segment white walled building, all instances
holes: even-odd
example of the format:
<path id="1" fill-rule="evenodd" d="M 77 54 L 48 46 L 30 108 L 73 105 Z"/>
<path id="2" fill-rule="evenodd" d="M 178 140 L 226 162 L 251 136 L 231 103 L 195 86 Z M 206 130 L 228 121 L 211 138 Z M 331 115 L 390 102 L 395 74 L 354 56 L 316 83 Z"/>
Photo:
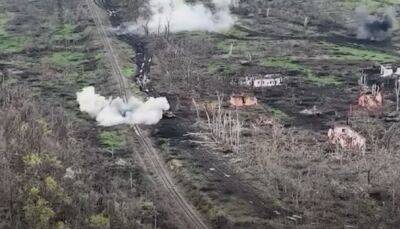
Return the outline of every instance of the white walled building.
<path id="1" fill-rule="evenodd" d="M 389 77 L 393 76 L 394 72 L 392 66 L 390 65 L 381 65 L 380 67 L 380 71 L 381 77 Z"/>
<path id="2" fill-rule="evenodd" d="M 240 78 L 239 84 L 244 86 L 255 87 L 255 88 L 268 87 L 278 86 L 282 85 L 283 78 L 279 75 L 273 74 L 266 74 L 268 75 L 260 76 L 245 77 L 241 79 Z"/>

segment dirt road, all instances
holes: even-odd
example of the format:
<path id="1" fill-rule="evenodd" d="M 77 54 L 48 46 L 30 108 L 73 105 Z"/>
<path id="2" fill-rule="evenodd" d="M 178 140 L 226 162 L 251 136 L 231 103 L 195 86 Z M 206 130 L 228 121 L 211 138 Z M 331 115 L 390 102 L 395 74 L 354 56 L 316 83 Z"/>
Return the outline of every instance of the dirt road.
<path id="1" fill-rule="evenodd" d="M 208 227 L 199 214 L 180 192 L 178 187 L 176 186 L 163 161 L 152 144 L 150 139 L 145 135 L 139 126 L 133 125 L 132 130 L 137 136 L 144 150 L 141 155 L 138 155 L 143 163 L 146 167 L 145 169 L 155 174 L 155 178 L 154 182 L 161 185 L 162 192 L 169 203 L 174 205 L 172 208 L 179 212 L 184 225 L 188 228 L 198 228 L 202 229 Z M 97 29 L 107 53 L 112 69 L 112 73 L 118 82 L 121 96 L 125 98 L 131 95 L 127 89 L 125 79 L 122 74 L 122 71 L 118 61 L 118 58 L 107 35 L 105 27 L 100 16 L 102 12 L 100 10 L 93 0 L 86 0 L 90 13 L 96 25 Z"/>

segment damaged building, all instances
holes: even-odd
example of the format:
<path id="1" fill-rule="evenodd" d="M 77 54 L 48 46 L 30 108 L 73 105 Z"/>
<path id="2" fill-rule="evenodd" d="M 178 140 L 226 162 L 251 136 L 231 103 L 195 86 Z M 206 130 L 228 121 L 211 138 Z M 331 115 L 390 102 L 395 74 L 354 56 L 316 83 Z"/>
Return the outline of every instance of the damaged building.
<path id="1" fill-rule="evenodd" d="M 382 108 L 383 104 L 383 97 L 379 87 L 375 86 L 374 85 L 370 91 L 362 92 L 359 98 L 358 99 L 358 104 L 359 106 L 368 110 L 376 110 Z"/>
<path id="2" fill-rule="evenodd" d="M 366 139 L 358 133 L 349 127 L 349 126 L 342 125 L 340 126 L 336 126 L 328 131 L 328 138 L 330 143 L 335 144 L 339 144 L 342 148 L 352 150 L 364 150 L 366 146 Z"/>
<path id="3" fill-rule="evenodd" d="M 380 65 L 380 76 L 384 78 L 389 77 L 399 77 L 400 75 L 400 67 L 397 68 L 395 72 L 394 68 L 395 69 L 391 64 L 383 64 L 385 65 Z"/>
<path id="4" fill-rule="evenodd" d="M 240 94 L 241 95 L 232 95 L 230 98 L 230 104 L 234 107 L 241 107 L 250 106 L 254 106 L 258 104 L 257 99 L 257 98 L 253 96 Z"/>
<path id="5" fill-rule="evenodd" d="M 307 115 L 321 115 L 323 112 L 314 105 L 312 108 L 308 109 L 307 108 L 301 111 L 300 110 L 300 114 Z"/>
<path id="6" fill-rule="evenodd" d="M 239 80 L 239 84 L 243 86 L 254 87 L 254 88 L 271 87 L 278 86 L 282 85 L 283 78 L 281 75 L 277 74 L 269 74 L 265 75 L 251 76 L 245 77 Z"/>

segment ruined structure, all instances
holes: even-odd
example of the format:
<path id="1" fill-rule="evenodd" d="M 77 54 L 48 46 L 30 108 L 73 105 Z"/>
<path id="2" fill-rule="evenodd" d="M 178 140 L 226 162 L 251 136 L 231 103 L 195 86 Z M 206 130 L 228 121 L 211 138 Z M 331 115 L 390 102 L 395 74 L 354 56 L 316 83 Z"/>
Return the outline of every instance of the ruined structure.
<path id="1" fill-rule="evenodd" d="M 339 144 L 342 148 L 346 149 L 357 150 L 364 150 L 366 145 L 366 139 L 362 136 L 350 128 L 349 126 L 342 125 L 340 126 L 336 126 L 332 129 L 329 129 L 328 133 L 328 137 L 329 141 L 333 144 Z"/>
<path id="2" fill-rule="evenodd" d="M 398 69 L 397 67 L 396 73 L 395 71 L 394 75 L 399 76 L 400 76 L 400 67 Z"/>
<path id="3" fill-rule="evenodd" d="M 245 77 L 241 79 L 240 78 L 239 84 L 244 86 L 255 87 L 255 88 L 268 87 L 278 86 L 282 85 L 283 78 L 280 75 L 276 74 L 266 74 L 268 75 L 261 76 L 257 76 Z"/>
<path id="4" fill-rule="evenodd" d="M 394 69 L 392 65 L 388 64 L 386 65 L 381 65 L 380 68 L 380 73 L 381 77 L 385 78 L 386 77 L 400 76 L 400 67 L 395 70 L 397 71 L 394 71 Z"/>
<path id="5" fill-rule="evenodd" d="M 230 98 L 230 104 L 235 107 L 252 106 L 257 105 L 257 98 L 253 96 L 243 95 L 232 95 Z"/>
<path id="6" fill-rule="evenodd" d="M 313 107 L 309 109 L 305 109 L 301 111 L 300 110 L 300 114 L 307 115 L 321 115 L 322 113 L 322 111 L 318 109 L 317 108 L 315 105 Z"/>
<path id="7" fill-rule="evenodd" d="M 381 65 L 380 67 L 380 71 L 381 77 L 389 77 L 393 75 L 393 70 L 391 66 L 389 65 Z"/>
<path id="8" fill-rule="evenodd" d="M 365 108 L 368 110 L 376 110 L 382 108 L 383 104 L 383 99 L 382 94 L 378 87 L 375 84 L 370 91 L 362 93 L 358 99 L 358 104 L 360 107 Z"/>

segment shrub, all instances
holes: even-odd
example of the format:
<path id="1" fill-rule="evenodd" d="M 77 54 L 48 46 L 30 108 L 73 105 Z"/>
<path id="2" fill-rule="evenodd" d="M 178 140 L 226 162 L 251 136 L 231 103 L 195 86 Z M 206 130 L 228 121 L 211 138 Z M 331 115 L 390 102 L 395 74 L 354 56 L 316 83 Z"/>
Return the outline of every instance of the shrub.
<path id="1" fill-rule="evenodd" d="M 100 214 L 98 214 L 90 216 L 89 219 L 90 226 L 96 228 L 107 228 L 109 224 L 109 218 L 102 213 Z"/>
<path id="2" fill-rule="evenodd" d="M 107 149 L 112 151 L 121 149 L 122 147 L 125 143 L 125 141 L 122 136 L 120 136 L 117 132 L 113 131 L 102 131 L 104 132 L 100 133 L 99 138 L 101 145 Z"/>

